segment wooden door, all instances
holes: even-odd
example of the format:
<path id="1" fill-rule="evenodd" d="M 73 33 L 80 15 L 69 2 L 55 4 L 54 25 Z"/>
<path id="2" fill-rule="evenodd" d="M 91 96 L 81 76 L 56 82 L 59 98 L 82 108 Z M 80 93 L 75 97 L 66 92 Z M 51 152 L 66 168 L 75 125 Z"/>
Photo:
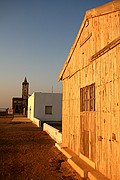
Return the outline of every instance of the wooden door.
<path id="1" fill-rule="evenodd" d="M 95 161 L 96 148 L 96 122 L 95 113 L 96 115 L 95 108 L 95 83 L 88 86 L 84 87 L 80 89 L 80 153 L 87 157 L 93 161 Z"/>
<path id="2" fill-rule="evenodd" d="M 85 156 L 87 157 L 94 162 L 95 161 L 96 149 L 96 127 L 95 118 L 96 120 L 95 116 L 95 112 L 83 112 L 81 113 L 80 114 L 80 130 L 81 134 L 80 143 L 80 153 L 81 153 Z"/>

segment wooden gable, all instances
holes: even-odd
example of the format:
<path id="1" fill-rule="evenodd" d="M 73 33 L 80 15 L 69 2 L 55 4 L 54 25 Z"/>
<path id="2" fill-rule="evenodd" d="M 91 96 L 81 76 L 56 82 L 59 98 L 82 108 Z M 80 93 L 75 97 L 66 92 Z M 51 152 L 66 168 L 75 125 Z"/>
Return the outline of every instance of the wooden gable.
<path id="1" fill-rule="evenodd" d="M 71 48 L 67 58 L 60 73 L 58 77 L 58 80 L 62 80 L 63 78 L 64 73 L 66 72 L 65 79 L 66 77 L 71 76 L 70 72 L 67 72 L 66 71 L 66 67 L 67 68 L 71 66 L 68 66 L 72 57 L 74 60 L 74 55 L 75 53 L 82 58 L 85 52 L 84 51 L 90 52 L 91 53 L 87 54 L 89 58 L 93 56 L 94 55 L 108 44 L 110 43 L 117 38 L 119 38 L 120 32 L 119 33 L 119 28 L 116 27 L 119 26 L 119 20 L 120 12 L 119 14 L 120 6 L 120 0 L 116 0 L 112 2 L 111 2 L 96 8 L 86 11 L 86 13 L 82 23 L 80 27 L 79 31 Z M 75 60 L 78 67 L 78 64 L 76 56 L 75 54 Z M 108 28 L 111 32 L 111 38 L 110 36 L 110 32 L 108 36 Z M 80 53 L 77 53 L 77 48 L 79 48 Z M 91 38 L 91 42 L 87 45 L 87 41 L 88 43 Z M 100 37 L 103 36 L 104 36 L 104 40 Z M 78 68 L 75 70 L 77 71 L 80 69 Z M 82 59 L 80 62 L 81 63 L 82 63 Z"/>

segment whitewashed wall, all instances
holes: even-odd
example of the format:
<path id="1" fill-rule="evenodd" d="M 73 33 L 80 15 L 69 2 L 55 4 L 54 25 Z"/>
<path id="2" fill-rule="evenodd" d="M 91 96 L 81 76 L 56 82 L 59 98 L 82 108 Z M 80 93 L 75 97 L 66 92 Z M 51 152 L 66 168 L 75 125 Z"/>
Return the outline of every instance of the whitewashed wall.
<path id="1" fill-rule="evenodd" d="M 36 92 L 34 95 L 34 99 L 35 109 L 34 116 L 42 121 L 61 121 L 62 117 L 61 118 L 62 114 L 62 94 L 58 93 L 46 93 Z M 52 114 L 50 115 L 46 115 L 45 112 L 45 106 L 52 106 Z"/>
<path id="2" fill-rule="evenodd" d="M 54 122 L 52 121 L 60 122 L 62 118 L 62 94 L 58 93 L 46 93 L 37 92 L 33 93 L 29 98 L 28 101 L 28 118 L 32 120 L 33 122 L 34 118 L 36 118 L 42 121 L 47 122 L 49 121 Z M 45 106 L 52 106 L 52 114 L 50 115 L 46 115 L 45 112 Z"/>
<path id="3" fill-rule="evenodd" d="M 28 117 L 29 119 L 33 120 L 34 116 L 34 92 L 28 99 Z"/>

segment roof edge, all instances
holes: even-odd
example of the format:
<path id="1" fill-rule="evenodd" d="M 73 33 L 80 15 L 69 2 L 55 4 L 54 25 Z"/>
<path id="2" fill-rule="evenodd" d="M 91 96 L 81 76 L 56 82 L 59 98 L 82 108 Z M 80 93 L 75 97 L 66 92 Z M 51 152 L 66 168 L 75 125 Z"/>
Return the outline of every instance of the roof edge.
<path id="1" fill-rule="evenodd" d="M 83 29 L 86 23 L 87 19 L 86 20 L 86 15 L 85 15 L 81 25 L 80 26 L 80 27 L 78 31 L 77 35 L 75 39 L 69 52 L 65 62 L 62 69 L 61 70 L 61 71 L 58 77 L 58 81 L 62 80 L 62 76 L 70 60 L 75 49 L 79 39 L 81 35 Z"/>
<path id="2" fill-rule="evenodd" d="M 112 12 L 119 11 L 120 9 L 120 0 L 115 0 L 113 1 L 108 3 L 97 7 L 86 11 L 84 18 L 80 26 L 79 30 L 75 39 L 70 50 L 63 66 L 61 70 L 59 75 L 58 76 L 58 81 L 62 80 L 62 77 L 68 65 L 74 51 L 76 47 L 82 32 L 88 19 L 89 19 L 99 16 L 111 13 Z"/>

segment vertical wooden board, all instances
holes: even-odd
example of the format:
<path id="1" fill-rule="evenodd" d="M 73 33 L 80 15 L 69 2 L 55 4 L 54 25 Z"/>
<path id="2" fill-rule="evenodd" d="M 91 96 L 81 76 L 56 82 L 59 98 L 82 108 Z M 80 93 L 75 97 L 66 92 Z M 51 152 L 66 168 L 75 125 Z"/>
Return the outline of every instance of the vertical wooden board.
<path id="1" fill-rule="evenodd" d="M 77 72 L 74 76 L 74 85 L 73 92 L 74 96 L 73 99 L 76 99 L 78 96 L 79 91 L 78 86 L 78 74 Z"/>
<path id="2" fill-rule="evenodd" d="M 67 116 L 68 120 L 68 124 L 66 124 L 67 126 L 67 137 L 68 147 L 70 147 L 70 83 L 68 79 L 69 85 L 69 89 L 68 93 L 69 93 L 68 97 L 67 106 L 67 112 L 68 112 Z"/>
<path id="3" fill-rule="evenodd" d="M 73 99 L 75 99 L 77 93 L 77 89 L 76 78 L 76 74 L 73 75 L 75 76 L 72 76 L 71 80 L 72 78 L 72 85 L 71 83 L 72 88 L 71 97 Z M 73 85 L 74 83 L 74 87 Z"/>
<path id="4" fill-rule="evenodd" d="M 101 91 L 101 87 L 97 86 L 97 83 L 96 85 L 96 168 L 99 169 L 100 163 L 100 148 L 101 144 L 98 140 L 98 138 L 101 134 L 101 126 L 100 122 L 101 116 L 101 110 L 100 112 L 101 108 L 100 110 L 101 104 L 100 98 L 101 96 L 100 95 Z"/>
<path id="5" fill-rule="evenodd" d="M 111 133 L 111 113 L 108 113 L 107 116 L 108 120 L 107 127 L 108 125 L 107 129 L 108 127 L 108 132 L 107 141 L 108 145 L 106 151 L 107 155 L 106 166 L 107 167 L 106 174 L 108 177 L 109 178 L 111 179 L 112 170 L 111 167 L 112 169 L 111 165 L 111 161 L 112 151 L 111 152 L 112 148 L 111 144 L 112 146 L 111 141 L 111 135 L 110 137 Z"/>
<path id="6" fill-rule="evenodd" d="M 116 127 L 117 131 L 116 136 L 116 141 L 117 139 L 116 146 L 117 144 L 116 153 L 117 161 L 116 162 L 116 167 L 120 166 L 119 165 L 119 163 L 120 161 L 118 161 L 118 158 L 120 160 L 120 137 L 119 139 L 120 129 L 120 113 L 119 109 L 120 111 L 119 100 L 119 90 L 120 92 L 119 88 L 119 84 L 120 80 L 117 79 L 116 84 L 117 88 L 115 89 L 117 89 L 116 94 L 117 104 L 116 102 L 117 108 L 116 107 L 117 111 L 116 116 L 117 114 L 116 118 L 117 120 Z M 120 177 L 120 167 L 117 173 L 116 171 L 116 177 Z"/>
<path id="7" fill-rule="evenodd" d="M 118 37 L 120 34 L 120 27 L 119 29 L 120 25 L 120 11 L 118 11 Z"/>
<path id="8" fill-rule="evenodd" d="M 105 77 L 106 62 L 106 60 L 103 55 L 101 63 L 101 73 L 102 71 L 101 80 L 101 103 L 102 111 L 105 112 L 107 111 L 107 105 L 106 90 L 106 82 L 107 84 Z"/>
<path id="9" fill-rule="evenodd" d="M 96 131 L 96 169 L 99 170 L 100 168 L 100 156 L 101 158 L 100 153 L 101 143 L 102 142 L 98 141 L 98 139 L 100 135 L 100 112 L 96 112 L 96 122 L 97 120 L 96 124 L 97 122 Z"/>
<path id="10" fill-rule="evenodd" d="M 74 151 L 78 156 L 78 151 L 79 145 L 77 140 L 78 134 L 78 119 L 75 115 L 74 119 L 74 123 L 75 121 L 74 126 Z"/>
<path id="11" fill-rule="evenodd" d="M 87 60 L 86 59 L 88 51 L 88 49 L 86 52 L 86 47 L 87 41 L 82 47 L 83 52 L 82 50 L 82 56 L 84 60 L 83 69 L 85 67 L 87 62 L 86 63 Z"/>
<path id="12" fill-rule="evenodd" d="M 119 134 L 118 133 L 119 121 L 119 102 L 118 98 L 119 100 L 118 91 L 119 91 L 118 86 L 118 84 L 119 82 L 117 78 L 114 82 L 115 89 L 114 90 L 114 100 L 115 98 L 114 105 L 115 110 L 114 108 L 115 114 L 115 119 L 114 123 L 115 121 L 114 129 L 113 129 L 115 133 Z"/>
<path id="13" fill-rule="evenodd" d="M 110 25 L 108 20 L 109 18 L 109 14 L 105 14 L 107 15 L 104 15 L 104 26 L 103 24 L 104 28 L 104 39 L 103 37 L 104 41 L 104 46 L 106 46 L 109 42 L 109 36 L 111 29 L 111 22 Z"/>
<path id="14" fill-rule="evenodd" d="M 95 163 L 95 158 L 94 158 L 96 151 L 96 139 L 95 141 L 96 137 L 96 130 L 95 125 L 96 127 L 95 120 L 96 120 L 95 117 L 95 112 L 90 112 L 89 115 L 89 130 L 88 128 L 89 132 L 89 144 L 90 148 L 89 146 L 89 152 L 90 154 L 89 155 L 90 159 L 94 161 Z"/>
<path id="15" fill-rule="evenodd" d="M 79 121 L 80 119 L 80 94 L 79 92 L 79 96 L 76 101 L 77 109 L 77 114 Z"/>
<path id="16" fill-rule="evenodd" d="M 71 73 L 72 75 L 75 71 L 75 63 L 74 59 L 75 61 L 76 48 L 75 49 L 73 53 L 70 61 L 71 65 Z"/>
<path id="17" fill-rule="evenodd" d="M 110 134 L 111 134 L 110 130 L 111 126 L 111 122 L 110 117 L 111 119 L 110 109 L 109 111 L 110 107 L 109 109 L 110 103 L 110 98 L 111 96 L 109 94 L 109 89 L 110 87 L 108 82 L 106 85 L 106 91 L 107 97 L 106 95 L 107 106 L 107 110 L 106 115 L 104 119 L 105 134 L 105 149 L 106 163 L 106 175 L 108 176 L 110 172 L 110 167 L 111 159 L 110 161 L 111 154 L 111 150 L 110 152 L 109 146 L 110 140 L 109 142 L 110 138 Z"/>
<path id="18" fill-rule="evenodd" d="M 105 86 L 105 63 L 104 54 L 101 58 L 101 80 L 100 84 L 102 87 L 102 96 L 104 92 L 103 93 Z"/>
<path id="19" fill-rule="evenodd" d="M 73 101 L 72 96 L 70 96 L 70 111 L 69 109 L 70 122 L 69 121 L 70 125 L 69 127 L 71 128 L 69 128 L 70 138 L 70 147 L 74 152 L 74 107 L 73 109 L 74 105 L 74 99 Z M 70 93 L 72 94 L 72 89 Z M 71 80 L 72 82 L 72 77 Z"/>
<path id="20" fill-rule="evenodd" d="M 117 151 L 116 158 L 117 156 L 116 161 L 117 167 L 116 176 L 117 178 L 120 177 L 120 169 L 119 165 L 120 159 L 120 142 L 119 142 L 117 147 Z"/>
<path id="21" fill-rule="evenodd" d="M 84 67 L 85 59 L 84 53 L 85 49 L 83 45 L 81 48 L 81 66 L 82 64 L 81 69 L 85 68 Z"/>
<path id="22" fill-rule="evenodd" d="M 82 83 L 83 85 L 81 86 L 86 87 L 84 86 L 88 85 L 89 72 L 88 68 L 90 67 L 88 66 L 83 69 L 84 75 L 83 73 L 83 77 L 82 81 L 83 79 Z"/>
<path id="23" fill-rule="evenodd" d="M 112 48 L 111 54 L 112 52 L 113 64 L 113 75 L 112 73 L 113 77 L 113 81 L 117 79 L 117 70 L 116 57 L 116 46 L 113 50 Z"/>
<path id="24" fill-rule="evenodd" d="M 84 155 L 89 158 L 89 131 L 85 131 L 84 129 Z"/>
<path id="25" fill-rule="evenodd" d="M 104 38 L 106 38 L 104 37 L 104 25 L 103 25 L 104 24 L 104 16 L 100 16 L 98 17 L 98 33 L 99 33 L 99 37 L 96 45 L 98 46 L 97 51 L 98 51 L 104 47 Z M 103 38 L 104 37 L 104 38 Z"/>
<path id="26" fill-rule="evenodd" d="M 64 79 L 65 85 L 64 83 L 65 93 L 65 97 L 64 103 L 65 105 L 64 112 L 63 115 L 64 113 L 63 122 L 63 142 L 67 147 L 69 143 L 69 83 L 67 78 L 65 81 Z"/>
<path id="27" fill-rule="evenodd" d="M 82 83 L 82 87 L 85 87 L 86 83 L 85 82 L 85 69 L 82 69 L 81 74 L 82 74 L 82 78 L 81 83 Z"/>
<path id="28" fill-rule="evenodd" d="M 80 81 L 81 83 L 80 76 L 80 70 L 77 74 L 77 82 L 79 90 L 80 88 L 81 84 Z M 79 95 L 78 95 L 80 98 L 80 93 L 78 92 Z"/>
<path id="29" fill-rule="evenodd" d="M 91 48 L 88 47 L 91 47 L 91 37 L 87 40 L 86 45 L 86 49 L 88 49 L 87 52 L 86 56 L 87 54 L 86 59 L 86 65 L 90 64 L 89 63 L 89 60 L 91 56 Z M 91 33 L 90 31 L 89 35 Z"/>
<path id="30" fill-rule="evenodd" d="M 62 143 L 67 146 L 68 145 L 67 140 L 67 132 L 66 125 L 67 124 L 63 123 L 62 128 Z M 63 122 L 66 122 L 67 118 L 63 116 Z"/>
<path id="31" fill-rule="evenodd" d="M 111 20 L 112 30 L 111 28 L 112 38 L 113 40 L 119 36 L 119 29 L 120 25 L 119 18 L 119 12 L 117 11 L 112 13 L 111 14 Z"/>
<path id="32" fill-rule="evenodd" d="M 81 88 L 82 88 L 84 84 L 83 83 L 84 71 L 84 70 L 83 68 L 80 72 L 81 76 L 80 79 L 81 77 Z"/>
<path id="33" fill-rule="evenodd" d="M 91 75 L 91 64 L 85 68 L 84 81 L 84 88 L 86 85 L 90 85 Z"/>
<path id="34" fill-rule="evenodd" d="M 77 121 L 75 129 L 76 129 L 77 139 L 78 148 L 77 149 L 77 155 L 79 155 L 80 151 L 80 114 L 77 118 Z"/>
<path id="35" fill-rule="evenodd" d="M 105 149 L 104 144 L 104 137 L 105 139 L 104 134 L 104 130 L 103 121 L 104 117 L 104 113 L 102 110 L 101 114 L 100 125 L 100 136 L 103 138 L 100 142 L 101 145 L 100 150 L 100 170 L 104 175 L 105 171 L 105 166 L 104 153 L 104 147 Z"/>
<path id="36" fill-rule="evenodd" d="M 85 111 L 84 122 L 84 127 L 83 128 L 86 132 L 88 130 L 87 126 L 87 122 L 88 116 L 86 112 Z"/>
<path id="37" fill-rule="evenodd" d="M 111 128 L 110 133 L 110 149 L 111 147 L 110 151 L 111 155 L 110 153 L 111 157 L 111 161 L 109 165 L 111 168 L 111 177 L 112 179 L 113 169 L 113 148 L 112 135 L 114 127 L 114 114 L 115 116 L 114 107 L 114 84 L 113 83 L 114 81 L 112 76 L 112 81 L 110 84 L 111 85 L 110 89 L 111 93 L 110 91 L 111 95 L 111 101 L 110 110 L 111 118 L 111 122 L 110 127 L 111 125 L 110 130 Z M 113 65 L 111 71 L 111 72 L 113 76 Z M 111 56 L 113 60 L 113 53 L 111 53 Z"/>
<path id="38" fill-rule="evenodd" d="M 112 123 L 111 121 L 112 125 L 112 133 L 114 128 L 115 122 L 114 123 L 115 119 L 115 85 L 114 80 L 115 82 L 114 77 L 114 63 L 113 61 L 112 72 L 112 99 L 111 103 L 112 101 L 111 105 L 112 109 L 111 107 L 112 111 Z M 114 53 L 112 49 L 112 55 L 111 53 L 113 60 L 114 58 Z"/>
<path id="39" fill-rule="evenodd" d="M 110 81 L 109 85 L 108 83 L 109 87 L 108 86 L 109 90 L 109 101 L 108 101 L 110 105 L 109 104 L 110 114 L 110 118 L 109 133 L 109 159 L 110 159 L 109 163 L 108 167 L 109 166 L 110 177 L 112 178 L 112 149 L 113 151 L 112 146 L 112 141 L 111 137 L 112 139 L 111 135 L 112 137 L 113 125 L 114 122 L 113 117 L 113 103 L 114 99 L 113 92 L 113 78 L 111 83 Z M 113 75 L 113 66 L 112 64 L 111 72 Z M 112 53 L 111 56 L 112 58 Z"/>
<path id="40" fill-rule="evenodd" d="M 104 142 L 104 152 L 103 150 L 104 155 L 105 169 L 104 173 L 105 171 L 105 176 L 107 174 L 108 170 L 108 161 L 107 163 L 108 159 L 108 155 L 109 157 L 108 153 L 107 149 L 108 151 L 108 142 L 109 144 L 108 135 L 108 121 L 107 123 L 108 114 L 106 111 L 104 114 L 104 118 L 103 122 L 104 126 L 104 140 L 103 138 Z"/>
<path id="41" fill-rule="evenodd" d="M 99 85 L 97 88 L 97 95 L 96 96 L 98 101 L 97 102 L 97 106 L 96 104 L 97 108 L 97 118 L 96 119 L 97 123 L 96 121 L 97 125 L 97 131 L 96 136 L 97 134 L 96 148 L 97 162 L 97 169 L 100 170 L 102 165 L 102 142 L 97 139 L 101 136 L 102 136 L 102 126 L 101 121 L 102 117 L 101 104 L 101 88 Z"/>
<path id="42" fill-rule="evenodd" d="M 120 43 L 116 48 L 116 64 L 117 64 L 116 68 L 117 74 L 117 78 L 120 78 L 120 59 L 119 61 L 120 53 Z"/>
<path id="43" fill-rule="evenodd" d="M 120 169 L 119 165 L 120 159 L 120 142 L 116 142 L 117 147 L 116 160 L 116 168 L 117 166 L 116 173 L 116 178 L 117 176 L 116 180 L 118 178 L 119 180 L 120 174 Z"/>
<path id="44" fill-rule="evenodd" d="M 90 74 L 89 84 L 92 84 L 94 82 L 93 79 L 94 74 L 93 61 L 90 66 L 90 72 L 91 76 Z"/>
<path id="45" fill-rule="evenodd" d="M 110 63 L 111 65 L 112 58 L 111 60 L 110 55 L 109 51 L 106 55 L 105 60 L 105 68 L 106 66 L 105 71 L 105 79 L 106 83 L 109 83 L 111 81 L 112 77 L 110 70 L 111 68 Z"/>
<path id="46" fill-rule="evenodd" d="M 90 47 L 91 47 L 89 52 L 90 54 L 90 58 L 94 53 L 95 55 L 95 31 L 94 33 L 96 26 L 95 22 L 98 20 L 96 20 L 97 18 L 98 17 L 90 19 L 90 26 L 89 30 L 90 28 L 90 33 L 92 33 L 92 35 L 89 41 Z"/>
<path id="47" fill-rule="evenodd" d="M 117 104 L 118 98 L 117 93 L 118 95 L 118 89 L 117 84 L 118 86 L 118 81 L 114 79 L 113 80 L 113 99 L 114 99 L 113 103 L 113 107 L 112 120 L 112 131 L 111 138 L 114 139 L 112 138 L 114 134 L 115 137 L 117 141 L 118 134 L 118 130 L 119 132 L 118 127 L 118 109 Z M 111 162 L 112 168 L 112 176 L 114 180 L 116 176 L 117 163 L 116 165 L 117 151 L 117 150 L 119 147 L 118 148 L 119 144 L 114 140 L 112 140 L 112 164 Z"/>
<path id="48" fill-rule="evenodd" d="M 63 100 L 67 99 L 66 98 L 66 80 L 63 80 L 62 83 L 63 87 L 62 91 L 63 89 Z"/>
<path id="49" fill-rule="evenodd" d="M 82 114 L 80 117 L 80 151 L 83 155 L 84 154 L 83 145 L 84 131 L 84 116 Z"/>
<path id="50" fill-rule="evenodd" d="M 107 23 L 108 27 L 106 27 L 107 32 L 109 33 L 109 37 L 108 41 L 109 43 L 113 40 L 112 37 L 112 32 L 111 34 L 112 28 L 112 22 L 111 24 L 112 19 L 111 16 L 112 16 L 110 12 L 107 16 Z"/>
<path id="51" fill-rule="evenodd" d="M 117 161 L 117 166 L 119 164 L 120 160 L 120 63 L 119 59 L 120 55 L 120 45 L 118 45 L 116 49 L 117 51 L 116 57 L 117 61 L 117 67 L 118 81 L 118 85 L 117 83 L 118 87 L 118 137 L 117 142 L 118 140 L 117 144 L 118 142 L 117 152 L 117 156 L 116 154 L 117 158 L 116 157 Z M 117 177 L 120 177 L 120 168 L 118 168 L 117 175 Z"/>
<path id="52" fill-rule="evenodd" d="M 111 172 L 111 150 L 110 146 L 111 140 L 110 142 L 111 127 L 111 118 L 110 105 L 110 101 L 111 97 L 110 92 L 110 83 L 107 83 L 106 86 L 106 91 L 107 97 L 106 95 L 107 106 L 107 110 L 104 122 L 105 134 L 105 148 L 104 152 L 105 150 L 106 162 L 106 174 L 108 177 Z"/>
<path id="53" fill-rule="evenodd" d="M 114 149 L 118 147 L 116 147 L 116 143 L 112 141 L 111 143 L 112 145 L 112 157 L 111 161 L 112 159 L 111 166 L 112 167 L 111 170 L 112 170 L 111 175 L 112 175 L 111 179 L 115 180 L 116 178 L 116 173 L 117 169 L 116 164 L 116 149 Z"/>
<path id="54" fill-rule="evenodd" d="M 80 58 L 79 54 L 80 48 L 79 43 L 78 41 L 76 48 L 76 53 L 74 62 L 75 64 L 75 70 L 76 72 L 79 68 L 80 70 L 80 60 L 79 56 Z"/>
<path id="55" fill-rule="evenodd" d="M 104 55 L 105 69 L 105 82 L 107 85 L 108 81 L 108 76 L 109 68 L 108 70 L 109 62 L 109 55 L 107 54 Z"/>
<path id="56" fill-rule="evenodd" d="M 80 50 L 79 43 L 77 45 L 76 55 L 75 60 L 75 71 L 78 71 L 80 68 L 80 64 L 79 51 Z"/>
<path id="57" fill-rule="evenodd" d="M 96 87 L 99 86 L 100 86 L 101 82 L 101 65 L 100 58 L 96 60 L 95 63 L 95 81 Z"/>
<path id="58" fill-rule="evenodd" d="M 66 99 L 64 102 L 65 106 L 65 110 L 64 108 L 65 112 L 63 114 L 63 131 L 62 131 L 64 139 L 65 144 L 69 144 L 67 142 L 67 132 L 68 124 L 67 126 L 68 122 L 68 119 L 69 121 L 68 116 L 66 113 L 67 109 L 66 110 L 67 103 Z"/>
<path id="59" fill-rule="evenodd" d="M 95 132 L 96 130 L 96 119 L 95 115 L 96 117 L 95 112 L 91 112 L 89 115 L 89 129 L 91 132 Z"/>
<path id="60" fill-rule="evenodd" d="M 73 69 L 73 73 L 76 72 L 77 67 L 76 66 L 76 58 L 77 60 L 76 53 L 76 48 L 75 48 L 72 59 L 73 65 L 72 63 Z"/>
<path id="61" fill-rule="evenodd" d="M 95 136 L 96 138 L 96 133 L 95 132 L 91 132 L 91 160 L 94 162 L 96 162 L 96 139 Z"/>
<path id="62" fill-rule="evenodd" d="M 92 82 L 95 82 L 95 68 L 96 64 L 94 60 L 92 63 L 92 79 L 91 77 Z"/>
<path id="63" fill-rule="evenodd" d="M 76 117 L 79 117 L 80 115 L 80 98 L 79 97 L 75 100 L 76 112 Z"/>
<path id="64" fill-rule="evenodd" d="M 99 51 L 100 47 L 100 41 L 99 43 L 100 38 L 99 27 L 99 17 L 95 17 L 94 19 L 93 17 L 93 32 L 92 30 L 93 36 L 92 35 L 93 39 L 93 45 L 92 43 L 93 49 L 93 54 L 94 54 Z"/>
<path id="65" fill-rule="evenodd" d="M 84 68 L 84 74 L 83 83 L 83 87 L 87 86 L 91 84 L 92 84 L 92 80 L 91 67 L 91 63 L 90 65 Z"/>
<path id="66" fill-rule="evenodd" d="M 64 101 L 65 103 L 65 85 L 64 87 L 65 83 L 63 80 L 62 85 L 63 94 L 62 105 L 62 142 L 65 142 L 64 138 L 65 140 L 64 135 L 65 137 L 64 133 L 65 135 L 65 127 L 64 129 L 65 125 L 64 127 L 65 121 L 64 120 L 64 116 L 65 106 L 64 108 L 65 104 Z"/>
<path id="67" fill-rule="evenodd" d="M 104 32 L 103 38 L 104 37 L 103 39 L 104 41 L 104 46 L 106 46 L 110 41 L 110 37 L 109 37 L 111 30 L 111 23 L 109 23 L 109 14 L 107 14 L 103 16 L 103 20 L 104 24 L 103 22 Z"/>
<path id="68" fill-rule="evenodd" d="M 101 98 L 100 100 L 101 96 L 101 86 L 97 85 L 99 84 L 97 81 L 97 77 L 96 75 L 95 88 L 95 109 L 98 113 L 99 112 L 101 111 Z"/>
<path id="69" fill-rule="evenodd" d="M 81 70 L 79 72 L 79 88 L 81 88 L 82 87 L 81 82 L 82 77 Z"/>
<path id="70" fill-rule="evenodd" d="M 82 52 L 82 50 L 83 52 L 82 47 L 80 47 L 79 52 L 79 59 L 80 71 L 83 67 L 83 61 Z"/>
<path id="71" fill-rule="evenodd" d="M 119 115 L 118 128 L 118 143 L 119 143 L 118 145 L 117 158 L 118 156 L 117 161 L 117 166 L 119 164 L 120 160 L 120 77 L 118 80 L 118 94 L 119 108 Z M 120 168 L 118 168 L 117 175 L 117 177 L 120 177 Z"/>

